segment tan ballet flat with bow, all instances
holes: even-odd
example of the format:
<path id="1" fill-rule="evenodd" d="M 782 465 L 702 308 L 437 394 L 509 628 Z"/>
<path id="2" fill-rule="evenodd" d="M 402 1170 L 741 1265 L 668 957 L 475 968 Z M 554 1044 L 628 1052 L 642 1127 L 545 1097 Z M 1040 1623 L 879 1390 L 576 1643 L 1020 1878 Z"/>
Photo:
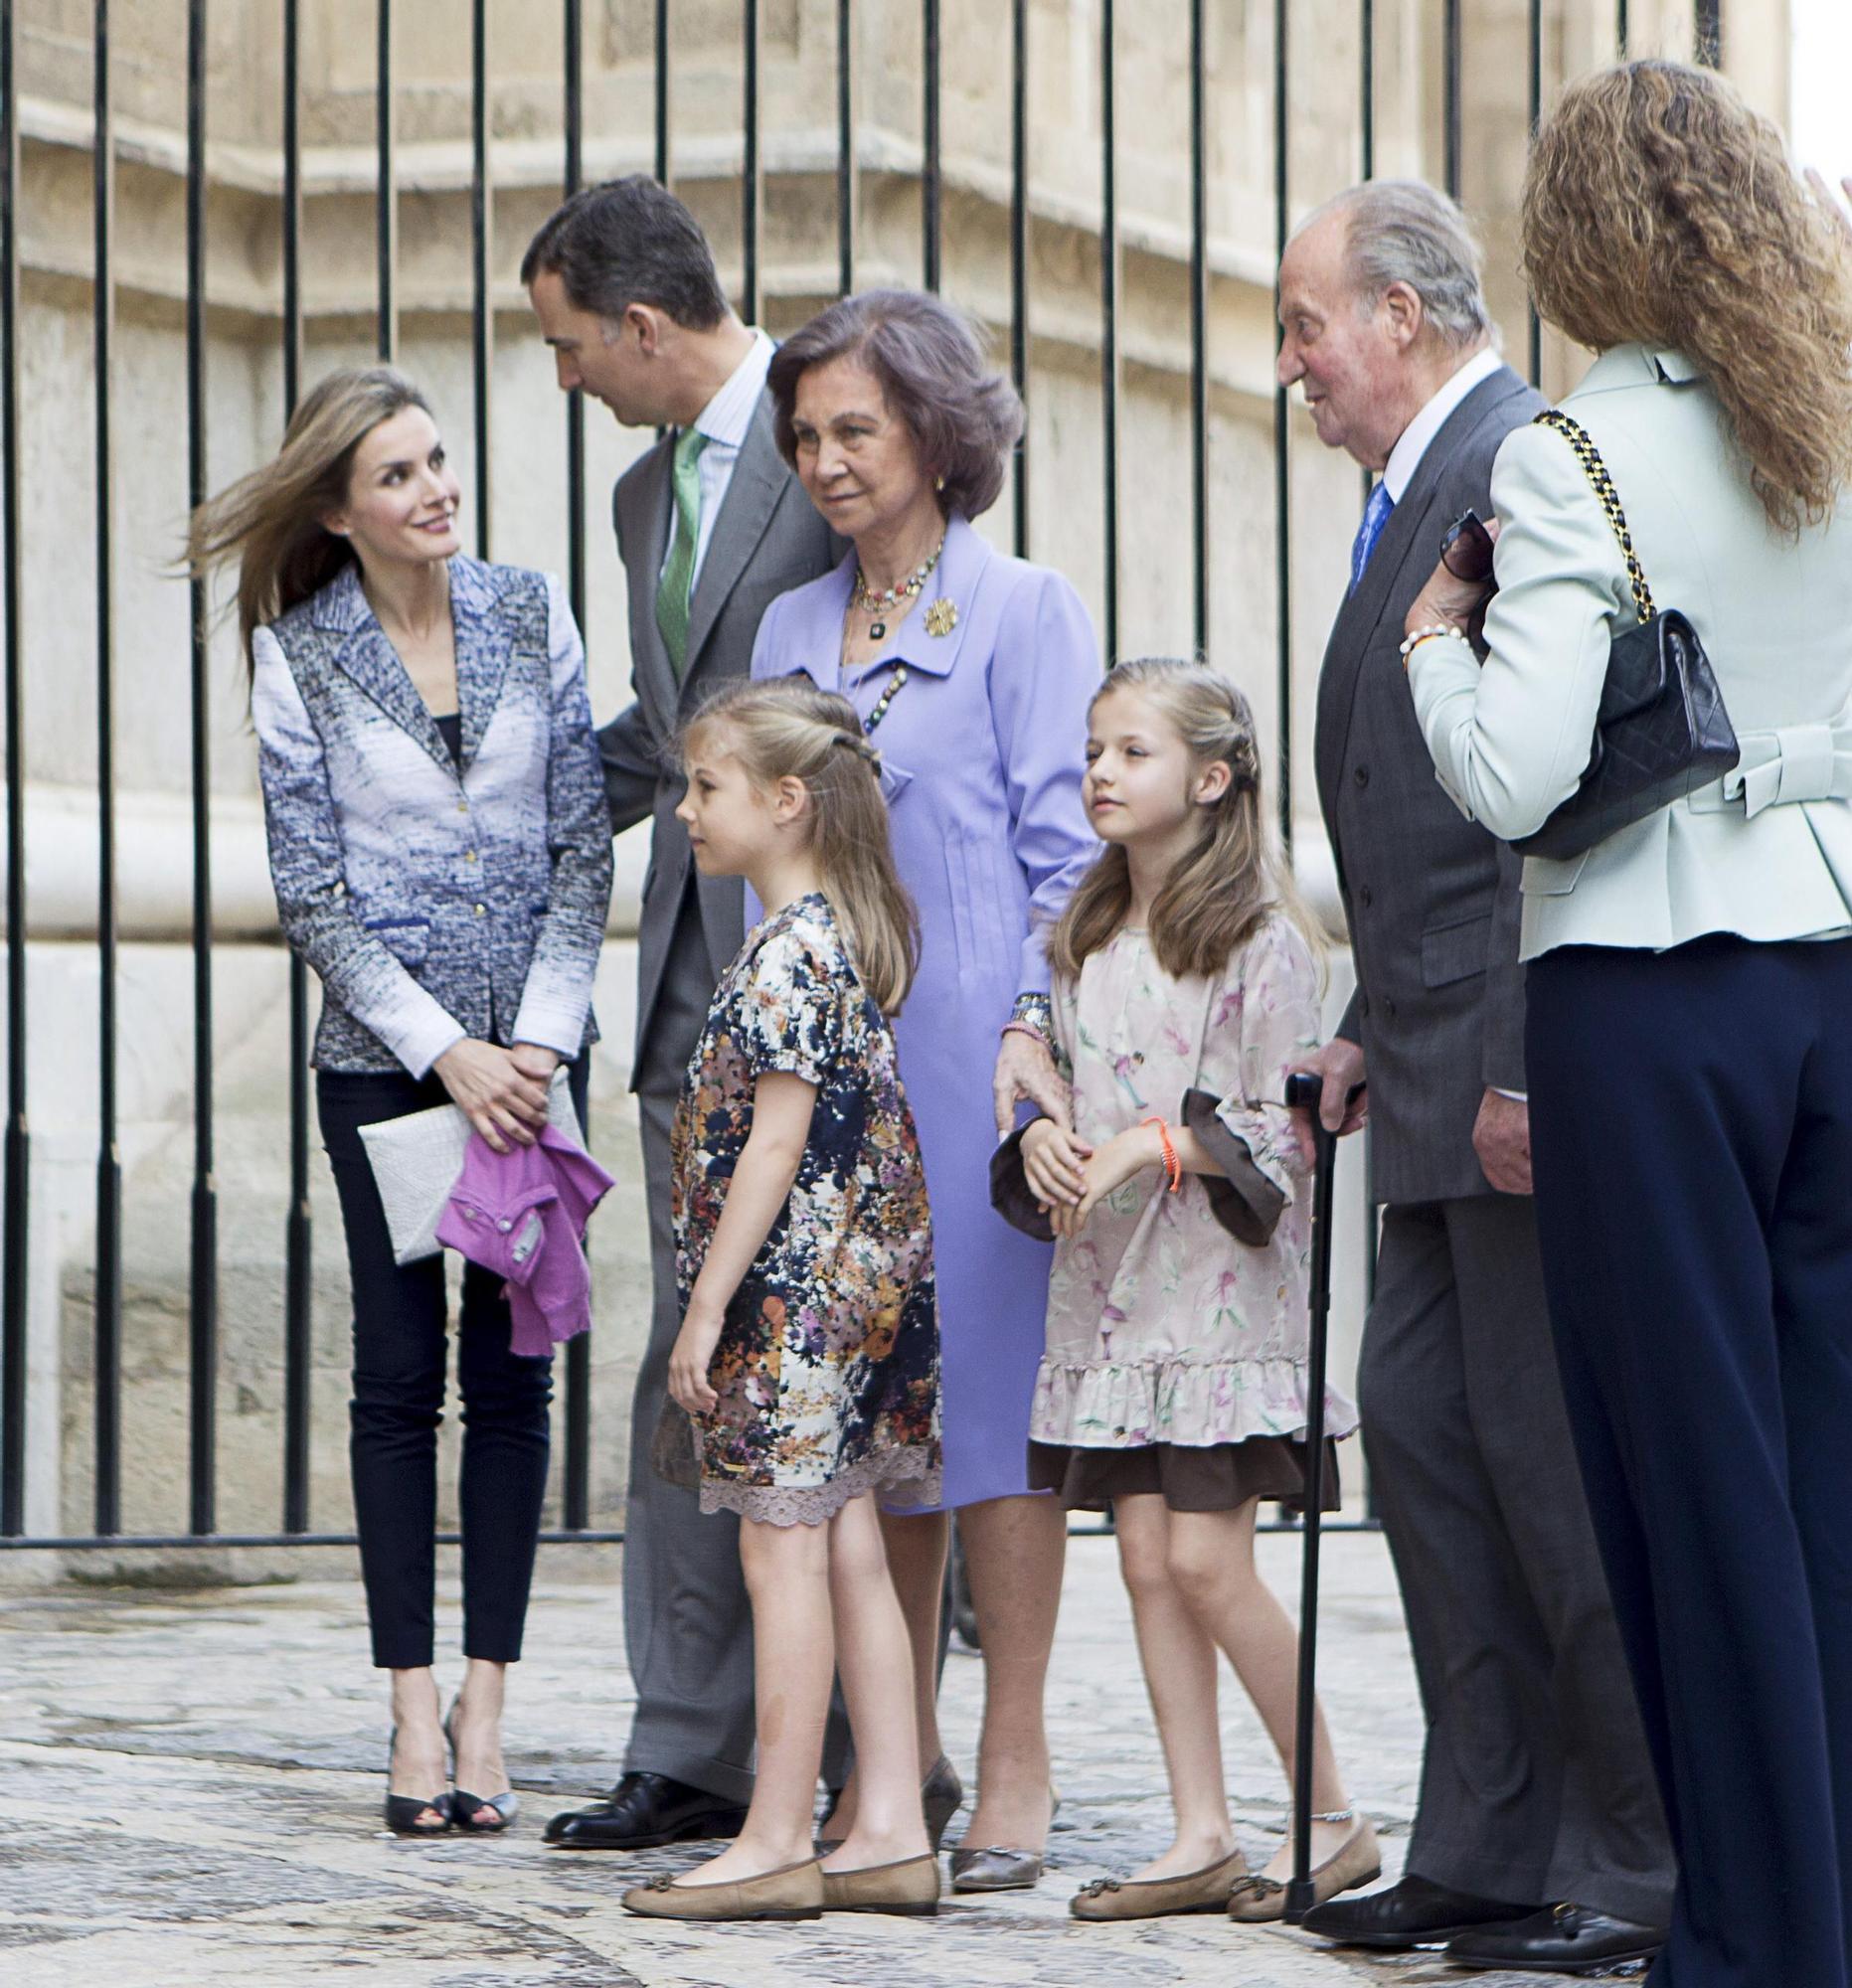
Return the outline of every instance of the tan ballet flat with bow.
<path id="1" fill-rule="evenodd" d="M 822 1914 L 825 1887 L 819 1863 L 811 1859 L 738 1881 L 708 1885 L 684 1885 L 667 1876 L 622 1894 L 624 1908 L 637 1915 L 697 1921 L 815 1919 Z"/>
<path id="2" fill-rule="evenodd" d="M 1340 1893 L 1372 1882 L 1381 1875 L 1380 1851 L 1369 1819 L 1357 1819 L 1355 1827 L 1338 1851 L 1311 1870 L 1315 1904 L 1320 1905 Z M 1236 1881 L 1226 1908 L 1231 1919 L 1251 1923 L 1277 1921 L 1283 1917 L 1286 1887 L 1283 1882 L 1261 1876 L 1245 1876 Z M 1338 1822 L 1353 1819 L 1354 1809 L 1312 1817 L 1317 1822 Z"/>
<path id="3" fill-rule="evenodd" d="M 822 1871 L 824 1911 L 856 1911 L 908 1915 L 935 1915 L 939 1909 L 940 1880 L 936 1855 L 928 1853 L 913 1858 L 846 1871 Z"/>
<path id="4" fill-rule="evenodd" d="M 1222 1860 L 1193 1872 L 1162 1880 L 1094 1880 L 1071 1901 L 1070 1913 L 1077 1919 L 1094 1921 L 1136 1919 L 1178 1914 L 1227 1911 L 1233 1885 L 1245 1876 L 1247 1867 L 1239 1847 Z"/>

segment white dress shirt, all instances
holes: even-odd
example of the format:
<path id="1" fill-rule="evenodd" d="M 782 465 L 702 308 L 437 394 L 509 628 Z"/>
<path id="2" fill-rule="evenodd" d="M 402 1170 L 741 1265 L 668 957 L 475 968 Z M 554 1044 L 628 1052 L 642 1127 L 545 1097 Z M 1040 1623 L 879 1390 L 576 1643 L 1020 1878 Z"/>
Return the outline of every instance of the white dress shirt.
<path id="1" fill-rule="evenodd" d="M 774 346 L 764 331 L 754 327 L 749 352 L 695 419 L 694 427 L 708 439 L 697 460 L 701 505 L 694 565 L 690 580 L 691 595 L 697 583 L 738 457 L 751 429 L 752 419 L 764 388 Z M 663 565 L 665 569 L 673 552 L 676 536 L 672 512 Z"/>
<path id="2" fill-rule="evenodd" d="M 1499 354 L 1489 346 L 1474 354 L 1449 377 L 1413 418 L 1393 448 L 1382 479 L 1392 502 L 1400 503 L 1420 463 L 1446 420 L 1476 386 L 1496 373 L 1503 363 Z"/>

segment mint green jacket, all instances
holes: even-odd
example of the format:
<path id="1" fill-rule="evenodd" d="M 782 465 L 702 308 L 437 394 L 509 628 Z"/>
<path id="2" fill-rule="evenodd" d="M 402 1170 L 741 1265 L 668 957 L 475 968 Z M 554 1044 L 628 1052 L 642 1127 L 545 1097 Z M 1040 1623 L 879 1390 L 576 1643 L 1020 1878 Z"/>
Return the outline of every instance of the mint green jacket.
<path id="1" fill-rule="evenodd" d="M 1570 943 L 1663 949 L 1711 931 L 1778 941 L 1852 928 L 1852 493 L 1829 520 L 1787 536 L 1768 525 L 1715 396 L 1691 361 L 1678 353 L 1628 344 L 1603 353 L 1563 405 L 1589 432 L 1613 478 L 1656 607 L 1681 609 L 1703 640 L 1743 751 L 1738 770 L 1566 861 L 1527 860 L 1523 873 L 1522 958 Z M 1566 439 L 1548 428 L 1515 429 L 1499 451 L 1490 485 L 1500 533 L 1483 670 L 1461 638 L 1431 638 L 1412 651 L 1409 674 L 1417 715 L 1443 787 L 1467 815 L 1508 841 L 1530 834 L 1573 792 L 1588 761 L 1611 636 L 1637 619 L 1625 564 L 1605 514 Z"/>

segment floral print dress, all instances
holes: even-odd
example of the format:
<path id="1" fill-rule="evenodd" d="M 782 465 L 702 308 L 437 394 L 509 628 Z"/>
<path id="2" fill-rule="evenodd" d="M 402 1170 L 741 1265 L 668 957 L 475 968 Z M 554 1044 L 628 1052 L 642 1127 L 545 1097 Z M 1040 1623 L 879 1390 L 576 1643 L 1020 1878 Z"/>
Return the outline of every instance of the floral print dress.
<path id="1" fill-rule="evenodd" d="M 905 1503 L 933 1503 L 939 1495 L 938 1342 L 929 1212 L 917 1131 L 900 1081 L 892 1029 L 860 982 L 828 899 L 812 893 L 764 918 L 721 980 L 688 1071 L 672 1137 L 672 1206 L 680 1302 L 684 1310 L 721 1215 L 732 1174 L 752 1128 L 756 1079 L 763 1073 L 791 1073 L 818 1089 L 806 1145 L 787 1203 L 728 1308 L 709 1379 L 720 1400 L 712 1411 L 694 1416 L 703 1512 L 726 1509 L 774 1524 L 823 1523 L 858 1493 L 907 1485 Z"/>
<path id="2" fill-rule="evenodd" d="M 1222 1176 L 1187 1175 L 1173 1195 L 1160 1170 L 1143 1172 L 1101 1202 L 1079 1237 L 1058 1242 L 1032 1420 L 1031 1441 L 1083 1449 L 1241 1444 L 1258 1437 L 1303 1438 L 1309 1315 L 1309 1195 L 1283 1094 L 1288 1066 L 1318 1041 L 1317 971 L 1304 939 L 1287 917 L 1269 914 L 1217 976 L 1173 978 L 1161 966 L 1145 931 L 1125 927 L 1053 990 L 1056 1039 L 1072 1066 L 1075 1130 L 1095 1145 L 1155 1114 L 1189 1127 L 1224 1169 Z M 1348 1435 L 1358 1422 L 1351 1403 L 1328 1391 L 1327 1434 Z"/>

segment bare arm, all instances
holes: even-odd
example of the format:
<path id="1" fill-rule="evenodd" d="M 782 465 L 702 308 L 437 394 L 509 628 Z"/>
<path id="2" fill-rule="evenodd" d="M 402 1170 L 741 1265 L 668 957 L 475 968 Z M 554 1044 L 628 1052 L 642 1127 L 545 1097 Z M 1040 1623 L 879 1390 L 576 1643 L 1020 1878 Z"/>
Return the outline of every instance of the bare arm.
<path id="1" fill-rule="evenodd" d="M 753 1126 L 736 1164 L 721 1213 L 669 1362 L 669 1393 L 690 1412 L 710 1411 L 719 1402 L 707 1376 L 721 1333 L 726 1309 L 763 1245 L 790 1194 L 804 1151 L 818 1086 L 789 1073 L 768 1072 L 756 1078 Z"/>

